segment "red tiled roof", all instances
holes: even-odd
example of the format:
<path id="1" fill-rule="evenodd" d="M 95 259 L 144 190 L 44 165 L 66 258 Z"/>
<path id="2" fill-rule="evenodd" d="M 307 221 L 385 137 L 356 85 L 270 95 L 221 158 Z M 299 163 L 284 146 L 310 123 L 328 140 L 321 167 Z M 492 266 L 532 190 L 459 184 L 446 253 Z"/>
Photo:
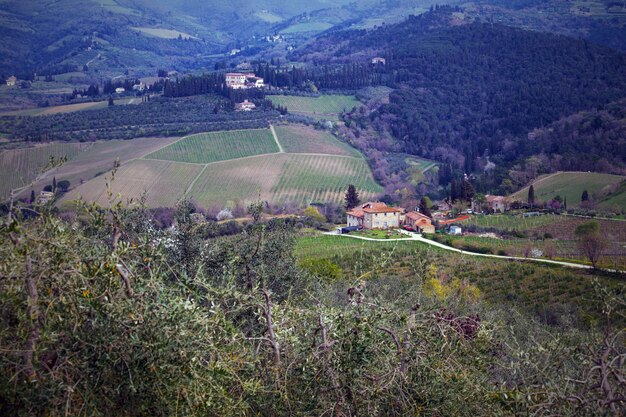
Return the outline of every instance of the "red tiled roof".
<path id="1" fill-rule="evenodd" d="M 470 218 L 471 217 L 467 215 L 463 215 L 454 219 L 444 221 L 440 221 L 439 224 L 441 225 L 445 225 L 466 220 Z"/>
<path id="2" fill-rule="evenodd" d="M 431 221 L 431 219 L 429 217 L 422 214 L 418 212 L 414 212 L 414 211 L 406 214 L 406 217 L 416 221 L 421 220 L 426 220 Z"/>
<path id="3" fill-rule="evenodd" d="M 382 207 L 378 208 L 367 208 L 363 209 L 363 212 L 370 214 L 383 213 L 400 213 L 401 211 L 395 208 L 391 207 Z"/>
<path id="4" fill-rule="evenodd" d="M 355 217 L 360 218 L 364 217 L 364 213 L 363 210 L 359 209 L 354 209 L 348 212 L 347 211 L 347 215 Z"/>

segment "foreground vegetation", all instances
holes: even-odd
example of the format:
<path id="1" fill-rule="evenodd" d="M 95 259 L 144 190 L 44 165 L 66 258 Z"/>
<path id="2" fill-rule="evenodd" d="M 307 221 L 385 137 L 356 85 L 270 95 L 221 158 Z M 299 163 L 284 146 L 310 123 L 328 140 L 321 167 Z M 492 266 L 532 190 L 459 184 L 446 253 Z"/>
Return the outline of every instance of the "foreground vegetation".
<path id="1" fill-rule="evenodd" d="M 323 272 L 327 263 L 294 257 L 296 238 L 293 219 L 248 224 L 239 235 L 211 238 L 212 225 L 192 222 L 193 206 L 183 202 L 176 211 L 177 228 L 159 231 L 143 208 L 127 210 L 117 205 L 104 211 L 89 206 L 79 209 L 80 216 L 59 219 L 37 206 L 42 215 L 24 222 L 14 217 L 0 227 L 0 346 L 0 410 L 7 415 L 113 415 L 124 416 L 157 415 L 434 415 L 618 415 L 623 405 L 624 388 L 619 356 L 624 354 L 623 339 L 605 319 L 623 318 L 624 300 L 598 276 L 595 289 L 584 296 L 600 307 L 598 327 L 581 326 L 575 320 L 578 310 L 562 311 L 551 326 L 505 303 L 502 310 L 483 299 L 481 288 L 465 277 L 479 277 L 496 263 L 480 266 L 467 261 L 448 262 L 438 253 L 413 246 L 411 257 L 399 258 L 380 252 L 344 257 L 353 272 L 362 267 L 363 273 L 333 276 Z M 528 277 L 533 276 L 527 265 L 515 270 L 503 263 L 499 270 Z M 549 277 L 557 282 L 563 274 L 557 269 Z M 252 205 L 250 212 L 257 219 L 260 206 Z M 494 274 L 490 285 L 506 282 Z M 563 294 L 558 286 L 551 294 Z"/>

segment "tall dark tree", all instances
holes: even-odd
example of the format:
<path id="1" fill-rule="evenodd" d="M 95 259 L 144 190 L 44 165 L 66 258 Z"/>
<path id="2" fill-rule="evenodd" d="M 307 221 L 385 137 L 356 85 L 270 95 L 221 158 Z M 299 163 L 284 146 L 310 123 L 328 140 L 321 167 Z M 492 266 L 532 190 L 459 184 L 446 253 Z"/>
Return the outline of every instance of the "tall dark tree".
<path id="1" fill-rule="evenodd" d="M 566 210 L 567 210 L 567 199 L 568 198 L 564 197 L 563 204 L 563 209 Z"/>
<path id="2" fill-rule="evenodd" d="M 529 188 L 528 193 L 528 199 L 527 201 L 528 203 L 531 207 L 534 206 L 535 202 L 535 196 L 534 187 L 532 184 Z"/>
<path id="3" fill-rule="evenodd" d="M 53 177 L 52 187 L 52 191 L 55 192 L 57 190 L 57 186 L 56 177 Z"/>
<path id="4" fill-rule="evenodd" d="M 581 197 L 581 202 L 584 202 L 589 201 L 589 194 L 587 190 L 585 189 L 582 194 Z"/>
<path id="5" fill-rule="evenodd" d="M 32 205 L 35 201 L 35 194 L 34 190 L 31 190 L 30 197 L 30 202 Z"/>
<path id="6" fill-rule="evenodd" d="M 350 184 L 345 195 L 345 206 L 346 210 L 350 210 L 357 206 L 360 202 L 360 201 L 357 190 L 353 184 Z"/>
<path id="7" fill-rule="evenodd" d="M 109 96 L 108 102 L 108 106 L 114 106 L 114 101 L 112 97 L 113 96 Z"/>
<path id="8" fill-rule="evenodd" d="M 467 201 L 471 201 L 471 200 L 475 194 L 475 192 L 474 188 L 467 177 L 462 180 L 461 189 L 461 198 Z"/>
<path id="9" fill-rule="evenodd" d="M 432 217 L 432 214 L 428 205 L 426 198 L 422 197 L 420 201 L 419 207 L 420 213 L 426 216 L 431 217 Z"/>
<path id="10" fill-rule="evenodd" d="M 450 199 L 453 204 L 459 197 L 459 191 L 457 185 L 457 183 L 455 179 L 452 179 L 451 184 Z"/>

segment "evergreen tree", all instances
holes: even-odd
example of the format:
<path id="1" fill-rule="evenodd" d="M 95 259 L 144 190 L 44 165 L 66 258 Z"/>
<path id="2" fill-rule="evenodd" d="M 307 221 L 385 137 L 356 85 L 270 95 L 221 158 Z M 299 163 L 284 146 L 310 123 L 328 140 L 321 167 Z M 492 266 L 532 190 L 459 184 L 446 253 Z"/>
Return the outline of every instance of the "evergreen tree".
<path id="1" fill-rule="evenodd" d="M 431 217 L 433 217 L 432 216 L 429 205 L 428 204 L 426 198 L 422 197 L 420 201 L 419 207 L 420 213 L 426 216 Z"/>
<path id="2" fill-rule="evenodd" d="M 114 106 L 114 101 L 112 97 L 113 96 L 109 96 L 108 102 L 108 106 Z"/>
<path id="3" fill-rule="evenodd" d="M 358 194 L 354 185 L 350 184 L 347 191 L 345 195 L 345 206 L 346 210 L 350 210 L 357 206 L 360 202 Z"/>
<path id="4" fill-rule="evenodd" d="M 33 204 L 35 203 L 35 194 L 34 190 L 31 190 L 30 197 L 30 203 Z"/>
<path id="5" fill-rule="evenodd" d="M 55 192 L 56 192 L 57 186 L 56 177 L 53 177 L 52 187 L 52 191 Z"/>
<path id="6" fill-rule="evenodd" d="M 474 187 L 472 185 L 469 180 L 470 179 L 464 178 L 461 185 L 461 189 L 462 199 L 466 200 L 467 201 L 471 201 L 475 193 Z"/>
<path id="7" fill-rule="evenodd" d="M 566 210 L 567 210 L 567 199 L 568 198 L 564 197 L 563 204 L 563 209 Z"/>
<path id="8" fill-rule="evenodd" d="M 535 198 L 534 187 L 532 184 L 529 188 L 528 193 L 528 203 L 531 207 L 534 206 L 535 202 Z"/>
<path id="9" fill-rule="evenodd" d="M 581 202 L 584 202 L 589 201 L 589 194 L 587 190 L 585 189 L 582 194 L 581 198 Z"/>
<path id="10" fill-rule="evenodd" d="M 453 203 L 459 198 L 459 194 L 457 186 L 457 183 L 455 179 L 452 179 L 451 184 L 451 190 L 450 195 L 451 203 Z"/>

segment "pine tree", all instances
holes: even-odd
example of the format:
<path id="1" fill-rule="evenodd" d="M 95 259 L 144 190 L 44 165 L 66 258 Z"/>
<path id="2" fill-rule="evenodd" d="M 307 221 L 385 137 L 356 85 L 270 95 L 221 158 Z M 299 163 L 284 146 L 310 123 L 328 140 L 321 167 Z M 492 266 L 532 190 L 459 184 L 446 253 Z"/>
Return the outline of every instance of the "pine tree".
<path id="1" fill-rule="evenodd" d="M 587 190 L 585 189 L 582 194 L 581 198 L 581 202 L 584 202 L 589 201 L 589 194 Z"/>
<path id="2" fill-rule="evenodd" d="M 34 190 L 31 190 L 30 197 L 30 203 L 33 204 L 35 203 L 35 194 Z"/>
<path id="3" fill-rule="evenodd" d="M 535 203 L 535 199 L 534 186 L 531 184 L 528 191 L 528 203 L 531 207 L 534 206 Z"/>
<path id="4" fill-rule="evenodd" d="M 350 210 L 357 206 L 360 202 L 358 194 L 354 185 L 350 184 L 347 191 L 345 195 L 345 206 L 346 210 Z"/>
<path id="5" fill-rule="evenodd" d="M 56 192 L 57 186 L 56 177 L 53 177 L 52 188 L 53 192 Z"/>
<path id="6" fill-rule="evenodd" d="M 420 201 L 419 208 L 420 213 L 426 216 L 431 217 L 432 217 L 432 215 L 429 207 L 426 198 L 422 197 Z"/>
<path id="7" fill-rule="evenodd" d="M 110 95 L 108 101 L 108 106 L 114 106 L 114 101 L 112 97 Z"/>
<path id="8" fill-rule="evenodd" d="M 564 197 L 563 204 L 563 209 L 566 210 L 567 210 L 567 199 L 568 198 Z"/>

